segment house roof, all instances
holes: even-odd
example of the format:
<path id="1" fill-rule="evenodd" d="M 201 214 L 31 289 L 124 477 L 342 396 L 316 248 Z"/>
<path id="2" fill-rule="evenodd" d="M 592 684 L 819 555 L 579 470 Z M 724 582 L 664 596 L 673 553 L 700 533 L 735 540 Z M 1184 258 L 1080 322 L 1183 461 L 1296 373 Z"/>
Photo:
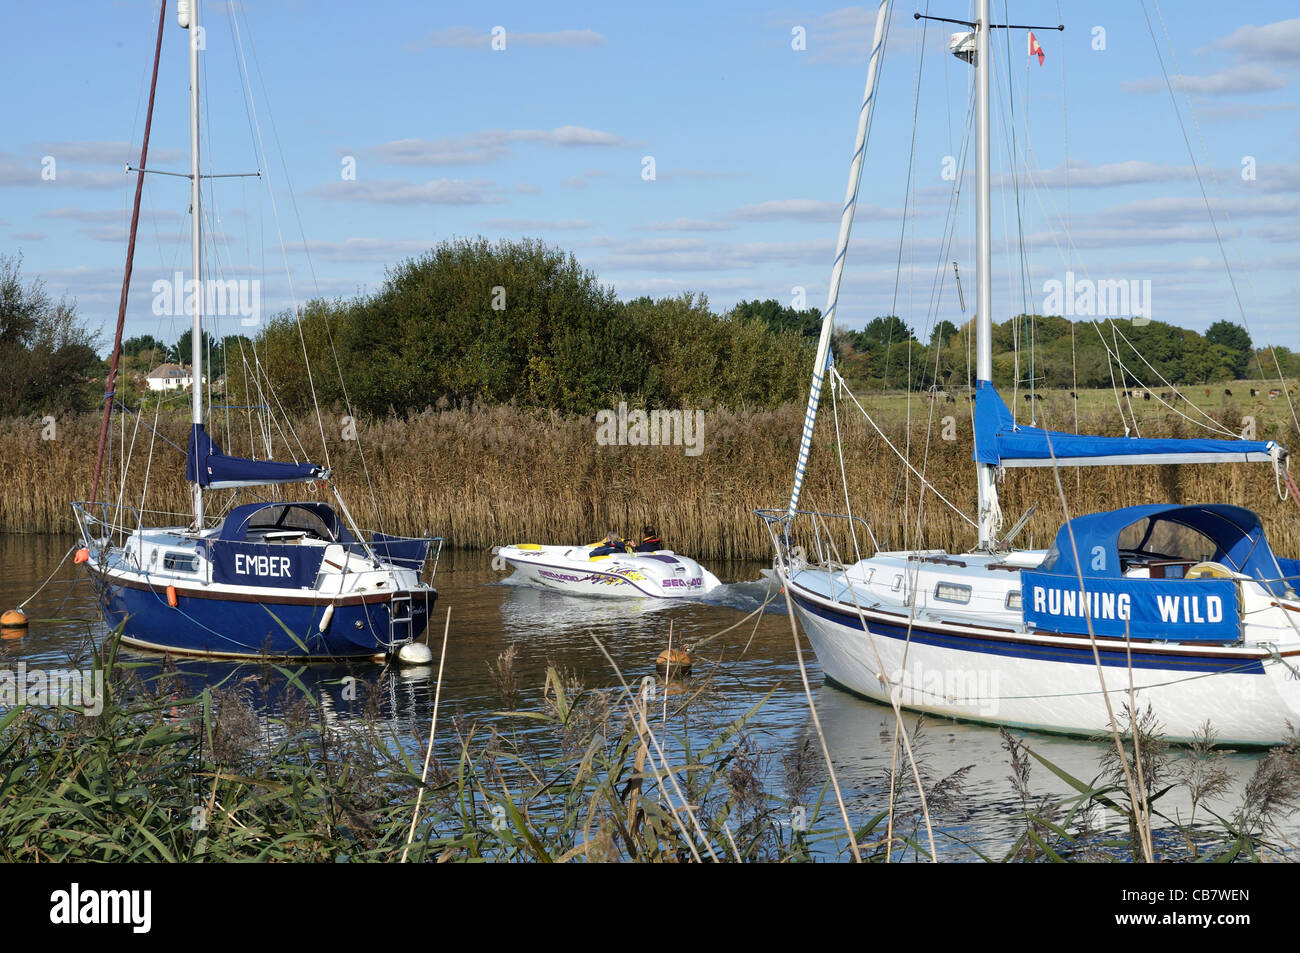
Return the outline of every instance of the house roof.
<path id="1" fill-rule="evenodd" d="M 150 379 L 161 379 L 178 378 L 182 377 L 186 378 L 191 377 L 191 371 L 186 367 L 168 362 L 157 367 L 146 376 Z"/>

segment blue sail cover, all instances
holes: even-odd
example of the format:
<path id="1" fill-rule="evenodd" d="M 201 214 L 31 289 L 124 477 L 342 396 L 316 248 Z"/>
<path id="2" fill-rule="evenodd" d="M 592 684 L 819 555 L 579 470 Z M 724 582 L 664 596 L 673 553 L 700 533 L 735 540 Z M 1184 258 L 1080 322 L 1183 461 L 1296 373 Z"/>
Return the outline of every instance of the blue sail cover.
<path id="1" fill-rule="evenodd" d="M 186 464 L 186 479 L 205 488 L 218 489 L 312 481 L 327 478 L 327 470 L 310 463 L 292 463 L 272 461 L 261 461 L 225 455 L 206 432 L 203 424 L 193 424 Z"/>
<path id="2" fill-rule="evenodd" d="M 999 467 L 1070 466 L 1250 462 L 1270 462 L 1282 449 L 1273 441 L 1195 438 L 1190 439 L 1109 437 L 1073 434 L 1016 424 L 1009 409 L 990 381 L 977 381 L 975 401 L 975 461 Z"/>

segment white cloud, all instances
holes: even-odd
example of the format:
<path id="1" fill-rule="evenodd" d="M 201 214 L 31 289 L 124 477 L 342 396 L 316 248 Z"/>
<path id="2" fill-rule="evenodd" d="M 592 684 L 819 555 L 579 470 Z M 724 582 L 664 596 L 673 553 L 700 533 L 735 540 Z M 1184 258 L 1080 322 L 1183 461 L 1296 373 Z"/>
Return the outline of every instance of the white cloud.
<path id="1" fill-rule="evenodd" d="M 140 144 L 114 140 L 87 140 L 38 143 L 28 148 L 35 155 L 52 155 L 59 161 L 94 163 L 121 167 L 128 163 L 135 164 L 139 158 Z M 154 148 L 149 155 L 150 163 L 178 161 L 184 155 L 176 150 Z"/>
<path id="2" fill-rule="evenodd" d="M 831 223 L 840 221 L 843 209 L 838 202 L 807 199 L 788 199 L 784 200 L 772 200 L 740 207 L 731 213 L 731 217 L 744 221 L 798 221 L 816 223 Z M 900 209 L 887 209 L 876 206 L 859 203 L 854 211 L 856 221 L 875 220 L 897 220 L 904 212 Z M 918 210 L 916 218 L 923 214 Z"/>
<path id="3" fill-rule="evenodd" d="M 1098 221 L 1108 224 L 1128 223 L 1138 225 L 1162 224 L 1182 221 L 1209 222 L 1205 203 L 1200 197 L 1166 197 L 1134 201 L 1100 210 L 1096 216 Z M 1237 197 L 1210 203 L 1218 221 L 1223 222 L 1225 217 L 1240 218 L 1267 216 L 1294 216 L 1300 213 L 1300 200 L 1277 195 Z"/>
<path id="4" fill-rule="evenodd" d="M 1079 249 L 1154 246 L 1184 243 L 1216 243 L 1214 228 L 1207 222 L 1203 225 L 1127 225 L 1111 227 L 1107 226 L 1076 228 L 1071 231 L 1070 238 L 1073 245 Z M 1060 235 L 1053 232 L 1045 232 L 1026 237 L 1031 244 L 1047 247 L 1060 240 Z M 1221 222 L 1219 233 L 1225 240 L 1237 237 L 1237 230 L 1225 228 Z"/>
<path id="5" fill-rule="evenodd" d="M 1275 70 L 1262 64 L 1250 63 L 1230 67 L 1211 74 L 1200 76 L 1176 74 L 1170 77 L 1171 83 L 1188 93 L 1207 95 L 1218 95 L 1265 92 L 1280 89 L 1289 85 L 1289 79 Z M 1137 93 L 1155 92 L 1166 88 L 1163 77 L 1152 77 L 1140 80 L 1126 81 L 1121 84 L 1125 91 Z"/>
<path id="6" fill-rule="evenodd" d="M 542 231 L 581 230 L 595 227 L 596 223 L 585 219 L 555 220 L 544 220 L 513 218 L 502 218 L 485 221 L 484 226 L 489 228 L 508 231 Z"/>
<path id="7" fill-rule="evenodd" d="M 391 164 L 427 166 L 477 164 L 498 160 L 510 154 L 509 145 L 513 143 L 536 143 L 559 147 L 621 147 L 629 144 L 617 134 L 573 125 L 567 125 L 550 130 L 530 129 L 481 131 L 460 136 L 429 139 L 409 138 L 387 142 L 363 150 L 363 154 L 377 161 Z"/>
<path id="8" fill-rule="evenodd" d="M 480 49 L 486 51 L 507 52 L 513 47 L 524 46 L 572 49 L 577 48 L 587 48 L 604 45 L 605 37 L 596 31 L 588 29 L 569 29 L 546 32 L 513 31 L 507 28 L 504 35 L 505 51 L 493 51 L 493 36 L 491 31 L 468 26 L 455 26 L 436 31 L 407 46 L 410 51 L 432 48 Z"/>
<path id="9" fill-rule="evenodd" d="M 1197 111 L 1197 117 L 1210 122 L 1231 121 L 1257 121 L 1275 113 L 1293 111 L 1300 107 L 1294 103 L 1243 104 L 1238 102 L 1202 108 Z"/>
<path id="10" fill-rule="evenodd" d="M 592 263 L 600 273 L 621 269 L 667 272 L 674 271 L 720 271 L 753 269 L 784 265 L 811 265 L 828 271 L 835 250 L 832 238 L 803 241 L 721 243 L 686 237 L 625 240 L 605 236 L 580 245 L 601 251 L 600 261 Z M 896 261 L 897 239 L 862 239 L 854 242 L 849 251 L 850 267 Z M 938 252 L 938 240 L 917 238 L 916 247 L 918 255 L 931 255 Z"/>
<path id="11" fill-rule="evenodd" d="M 394 240 L 375 238 L 351 237 L 341 241 L 308 241 L 306 249 L 312 257 L 329 262 L 355 262 L 370 261 L 389 262 L 423 253 L 435 245 L 436 241 L 432 239 L 412 239 Z M 301 245 L 292 245 L 286 251 L 300 255 L 304 249 Z"/>
<path id="12" fill-rule="evenodd" d="M 789 199 L 785 200 L 772 200 L 744 206 L 731 213 L 737 219 L 754 221 L 775 220 L 790 220 L 814 222 L 831 222 L 840 220 L 842 208 L 838 203 L 811 199 Z"/>
<path id="13" fill-rule="evenodd" d="M 1289 243 L 1300 242 L 1300 223 L 1293 222 L 1264 224 L 1251 229 L 1250 235 L 1273 243 Z"/>
<path id="14" fill-rule="evenodd" d="M 649 223 L 639 227 L 643 230 L 654 231 L 673 231 L 704 232 L 733 230 L 736 226 L 730 223 L 695 219 L 679 218 L 671 221 Z"/>
<path id="15" fill-rule="evenodd" d="M 480 180 L 438 179 L 423 183 L 400 180 L 359 180 L 347 182 L 332 182 L 315 190 L 313 194 L 332 200 L 359 201 L 377 204 L 437 205 L 460 206 L 487 204 L 503 201 L 495 184 Z"/>
<path id="16" fill-rule="evenodd" d="M 1213 42 L 1209 46 L 1236 52 L 1242 59 L 1271 60 L 1290 65 L 1300 65 L 1300 19 L 1289 19 L 1260 26 L 1248 25 L 1242 26 L 1228 36 Z"/>
<path id="17" fill-rule="evenodd" d="M 1043 170 L 1032 177 L 1037 184 L 1052 187 L 1064 187 L 1067 183 L 1072 188 L 1099 188 L 1137 184 L 1155 184 L 1195 179 L 1195 174 L 1190 166 L 1157 165 L 1143 160 L 1129 160 L 1095 166 L 1081 160 L 1071 160 L 1068 169 L 1065 165 Z M 1011 180 L 1001 175 L 995 183 L 999 186 L 1009 185 Z"/>

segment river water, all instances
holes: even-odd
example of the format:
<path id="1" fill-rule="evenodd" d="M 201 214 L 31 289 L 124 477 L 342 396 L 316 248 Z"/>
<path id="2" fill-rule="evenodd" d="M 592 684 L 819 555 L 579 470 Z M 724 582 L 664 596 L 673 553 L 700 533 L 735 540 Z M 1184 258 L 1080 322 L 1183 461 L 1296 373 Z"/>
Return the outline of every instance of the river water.
<path id="1" fill-rule="evenodd" d="M 692 644 L 739 623 L 772 593 L 758 562 L 709 566 L 727 584 L 709 603 L 662 605 L 652 608 L 576 598 L 509 583 L 484 552 L 445 551 L 434 580 L 441 594 L 427 638 L 437 657 L 448 607 L 451 613 L 440 713 L 439 741 L 448 718 L 457 726 L 497 719 L 503 704 L 488 665 L 513 644 L 522 709 L 538 706 L 548 664 L 556 666 L 590 689 L 617 688 L 621 682 L 609 659 L 630 684 L 654 674 L 654 659 L 670 642 Z M 749 723 L 748 736 L 771 791 L 782 794 L 783 761 L 816 735 L 789 620 L 779 598 L 765 612 L 696 650 L 692 688 L 706 684 L 715 709 L 725 720 L 742 714 L 771 693 Z M 979 853 L 1000 858 L 1023 830 L 1020 801 L 1011 782 L 1011 765 L 997 729 L 930 719 L 925 725 L 918 753 L 930 781 L 965 769 L 960 796 L 934 817 L 936 850 L 946 860 L 976 860 Z M 87 642 L 103 635 L 90 586 L 65 557 L 70 537 L 0 535 L 0 610 L 19 604 L 53 573 L 54 577 L 26 608 L 33 623 L 25 636 L 0 639 L 0 668 L 84 665 Z M 814 655 L 800 636 L 812 697 L 851 819 L 861 825 L 888 804 L 893 712 L 825 685 Z M 341 695 L 342 678 L 352 674 L 377 696 L 379 712 L 402 738 L 424 738 L 432 711 L 435 681 L 432 669 L 398 670 L 376 666 L 307 666 L 302 683 L 320 698 L 327 718 L 346 720 L 353 704 Z M 1030 749 L 1086 782 L 1098 776 L 1102 744 L 1021 732 Z M 1221 758 L 1236 782 L 1228 795 L 1210 806 L 1226 816 L 1239 804 L 1241 791 L 1263 753 L 1229 751 Z M 190 660 L 177 664 L 191 689 L 243 677 L 238 666 Z M 1035 763 L 1028 784 L 1034 796 L 1060 798 L 1072 793 L 1065 783 Z M 281 680 L 261 678 L 255 700 L 263 716 L 277 708 L 291 688 Z M 1190 801 L 1177 789 L 1159 802 L 1164 813 L 1186 818 Z M 814 791 L 827 777 L 824 761 L 813 759 Z M 1300 826 L 1291 818 L 1279 835 L 1294 841 Z M 123 649 L 124 657 L 156 663 L 159 657 Z M 699 729 L 712 741 L 719 721 Z M 1188 756 L 1174 752 L 1174 769 Z M 905 776 L 899 790 L 913 790 Z"/>

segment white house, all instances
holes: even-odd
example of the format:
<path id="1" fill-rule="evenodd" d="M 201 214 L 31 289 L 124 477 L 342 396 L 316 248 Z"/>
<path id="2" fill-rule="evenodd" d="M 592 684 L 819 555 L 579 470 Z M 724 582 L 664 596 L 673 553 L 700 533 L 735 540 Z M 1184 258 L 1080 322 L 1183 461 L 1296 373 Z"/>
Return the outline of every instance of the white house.
<path id="1" fill-rule="evenodd" d="M 188 367 L 170 363 L 165 363 L 156 368 L 148 374 L 146 379 L 149 390 L 157 392 L 189 389 L 193 385 L 192 371 Z"/>

